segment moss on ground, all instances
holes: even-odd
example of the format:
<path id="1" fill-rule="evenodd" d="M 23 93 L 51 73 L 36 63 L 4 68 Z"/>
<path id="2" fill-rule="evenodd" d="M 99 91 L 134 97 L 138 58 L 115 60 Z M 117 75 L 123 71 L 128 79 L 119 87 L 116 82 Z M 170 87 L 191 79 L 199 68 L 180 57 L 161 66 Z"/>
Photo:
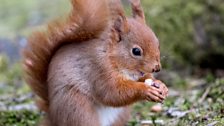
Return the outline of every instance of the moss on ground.
<path id="1" fill-rule="evenodd" d="M 23 111 L 0 111 L 0 126 L 36 126 L 36 124 L 38 121 L 40 117 L 40 113 L 36 112 L 34 112 L 26 110 L 21 110 Z"/>

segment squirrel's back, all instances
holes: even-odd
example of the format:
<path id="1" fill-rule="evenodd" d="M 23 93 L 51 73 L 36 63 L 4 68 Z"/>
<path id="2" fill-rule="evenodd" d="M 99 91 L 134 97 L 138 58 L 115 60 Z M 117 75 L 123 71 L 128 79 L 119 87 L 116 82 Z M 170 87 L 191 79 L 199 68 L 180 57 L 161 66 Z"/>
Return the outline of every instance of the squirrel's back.
<path id="1" fill-rule="evenodd" d="M 23 52 L 24 58 L 23 56 L 23 61 L 26 78 L 25 76 L 26 81 L 30 86 L 34 92 L 34 93 L 38 95 L 40 99 L 42 109 L 46 111 L 48 104 L 48 90 L 47 79 L 48 67 L 52 57 L 54 54 L 62 45 L 70 43 L 75 43 L 85 41 L 96 38 L 104 31 L 108 24 L 108 11 L 107 4 L 105 0 L 71 0 L 72 5 L 72 9 L 70 14 L 65 21 L 55 21 L 50 23 L 45 31 L 39 31 L 32 33 L 28 39 L 28 43 Z"/>

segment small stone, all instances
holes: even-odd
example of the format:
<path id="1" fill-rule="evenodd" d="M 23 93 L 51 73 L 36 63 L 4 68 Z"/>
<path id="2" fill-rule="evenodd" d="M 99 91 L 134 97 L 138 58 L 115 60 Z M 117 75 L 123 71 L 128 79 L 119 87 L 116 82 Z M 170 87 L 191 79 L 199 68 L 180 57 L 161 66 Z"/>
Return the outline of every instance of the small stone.
<path id="1" fill-rule="evenodd" d="M 207 125 L 208 126 L 215 126 L 218 122 L 219 121 L 214 121 L 216 122 L 213 122 Z"/>
<path id="2" fill-rule="evenodd" d="M 139 123 L 141 123 L 141 126 L 154 126 L 154 124 L 154 123 L 159 125 L 164 125 L 164 123 L 165 125 L 164 120 L 155 120 L 153 124 L 153 121 L 151 120 L 143 120 Z"/>
<path id="3" fill-rule="evenodd" d="M 161 104 L 157 104 L 151 107 L 151 111 L 157 113 L 161 112 L 163 109 Z"/>
<path id="4" fill-rule="evenodd" d="M 175 117 L 180 118 L 185 116 L 191 111 L 182 111 L 177 108 L 169 108 L 167 111 L 167 115 L 170 117 Z"/>

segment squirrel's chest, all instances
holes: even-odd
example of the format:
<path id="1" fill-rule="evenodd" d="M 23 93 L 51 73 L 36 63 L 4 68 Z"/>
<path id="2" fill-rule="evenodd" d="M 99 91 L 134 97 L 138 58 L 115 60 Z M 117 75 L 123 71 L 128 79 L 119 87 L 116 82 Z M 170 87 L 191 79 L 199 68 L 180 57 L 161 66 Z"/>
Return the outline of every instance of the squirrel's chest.
<path id="1" fill-rule="evenodd" d="M 97 110 L 98 113 L 101 126 L 111 126 L 119 117 L 124 111 L 124 108 L 120 108 L 108 107 L 100 106 L 102 107 L 98 107 Z"/>

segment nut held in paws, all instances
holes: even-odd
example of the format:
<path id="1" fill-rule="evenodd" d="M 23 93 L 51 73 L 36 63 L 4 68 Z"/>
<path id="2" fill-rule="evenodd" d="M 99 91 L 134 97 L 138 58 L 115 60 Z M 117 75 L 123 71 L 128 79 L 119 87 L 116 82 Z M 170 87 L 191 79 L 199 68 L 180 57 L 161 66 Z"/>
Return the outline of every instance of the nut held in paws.
<path id="1" fill-rule="evenodd" d="M 153 82 L 153 80 L 151 79 L 147 79 L 145 80 L 145 84 L 146 84 L 150 86 L 152 86 Z"/>

